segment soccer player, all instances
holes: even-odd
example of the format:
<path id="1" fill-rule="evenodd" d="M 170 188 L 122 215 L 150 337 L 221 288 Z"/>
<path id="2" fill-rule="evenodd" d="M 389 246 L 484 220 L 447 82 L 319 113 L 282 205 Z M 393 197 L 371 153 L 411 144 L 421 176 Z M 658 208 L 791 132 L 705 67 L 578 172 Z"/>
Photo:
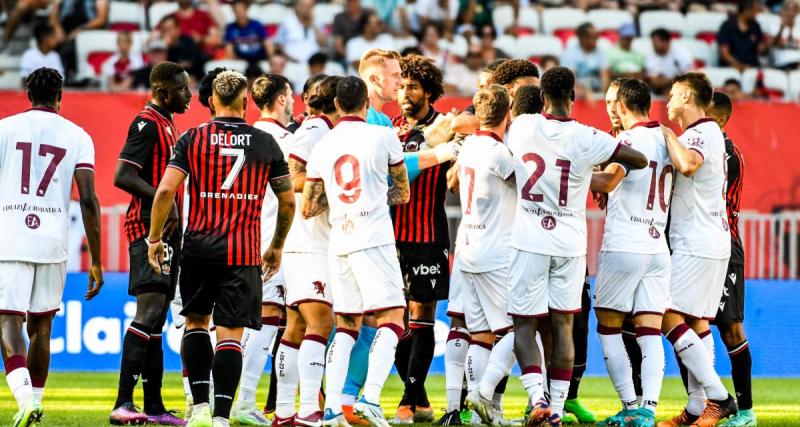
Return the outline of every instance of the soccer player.
<path id="1" fill-rule="evenodd" d="M 722 294 L 731 248 L 729 228 L 726 216 L 726 166 L 724 137 L 718 124 L 706 116 L 706 111 L 712 100 L 713 89 L 708 77 L 701 73 L 687 73 L 676 77 L 671 87 L 667 106 L 669 119 L 680 126 L 684 133 L 678 139 L 670 129 L 665 129 L 668 149 L 676 173 L 670 220 L 669 241 L 672 252 L 671 287 L 671 303 L 663 321 L 662 330 L 674 347 L 676 354 L 689 371 L 688 386 L 689 401 L 683 411 L 672 420 L 659 423 L 660 426 L 693 425 L 708 406 L 708 411 L 701 424 L 711 426 L 737 412 L 736 401 L 726 390 L 713 366 L 713 338 L 710 333 L 708 321 L 716 316 Z"/>
<path id="2" fill-rule="evenodd" d="M 543 102 L 541 96 L 541 90 L 538 86 L 532 85 L 525 85 L 518 87 L 513 98 L 511 114 L 513 119 L 524 114 L 541 114 L 543 107 Z"/>
<path id="3" fill-rule="evenodd" d="M 380 393 L 391 369 L 397 344 L 403 332 L 405 304 L 402 280 L 388 206 L 407 203 L 409 199 L 409 186 L 400 143 L 395 133 L 390 129 L 365 123 L 367 111 L 367 86 L 358 77 L 345 77 L 337 85 L 335 103 L 340 114 L 339 123 L 318 142 L 308 161 L 303 194 L 303 217 L 308 218 L 321 214 L 329 203 L 331 228 L 330 239 L 332 290 L 337 329 L 326 358 L 326 409 L 341 427 L 348 425 L 342 413 L 341 396 L 350 357 L 364 313 L 373 313 L 379 325 L 369 353 L 369 366 L 363 395 L 354 406 L 354 411 L 374 426 L 388 427 L 380 405 Z M 389 187 L 387 178 L 391 178 L 393 186 Z"/>
<path id="4" fill-rule="evenodd" d="M 310 99 L 315 93 L 317 85 L 326 78 L 329 76 L 325 74 L 317 74 L 308 78 L 304 84 L 301 96 L 306 109 L 300 114 L 292 118 L 287 128 L 290 132 L 295 133 L 301 126 L 304 120 L 315 115 L 313 109 L 310 105 Z"/>
<path id="5" fill-rule="evenodd" d="M 752 408 L 751 368 L 752 364 L 749 345 L 745 336 L 743 327 L 745 290 L 744 285 L 744 249 L 739 232 L 738 221 L 744 171 L 744 162 L 742 154 L 724 131 L 725 126 L 732 115 L 732 106 L 730 98 L 724 92 L 714 92 L 712 99 L 712 103 L 707 112 L 708 116 L 714 119 L 724 132 L 727 168 L 727 186 L 726 197 L 727 215 L 731 238 L 731 254 L 722 297 L 714 323 L 720 331 L 721 337 L 727 348 L 732 368 L 732 377 L 737 399 L 738 413 L 723 424 L 724 427 L 748 427 L 756 425 L 756 418 Z"/>
<path id="6" fill-rule="evenodd" d="M 522 59 L 509 59 L 500 64 L 493 73 L 492 80 L 494 84 L 505 86 L 513 100 L 517 89 L 522 86 L 528 85 L 539 86 L 539 71 L 537 66 L 528 60 Z"/>
<path id="7" fill-rule="evenodd" d="M 541 81 L 545 115 L 523 115 L 514 120 L 509 130 L 508 145 L 517 160 L 515 171 L 519 199 L 512 231 L 510 281 L 508 311 L 514 321 L 516 357 L 522 369 L 521 380 L 534 406 L 527 422 L 560 426 L 564 403 L 569 389 L 574 356 L 572 329 L 573 314 L 580 311 L 585 267 L 586 239 L 585 202 L 589 189 L 593 166 L 610 160 L 622 163 L 633 169 L 641 169 L 647 165 L 647 158 L 637 151 L 618 143 L 608 134 L 581 124 L 569 117 L 573 105 L 575 76 L 568 68 L 554 67 L 543 75 Z M 538 319 L 549 315 L 553 341 L 550 365 L 550 404 L 543 399 L 542 358 L 535 343 Z"/>
<path id="8" fill-rule="evenodd" d="M 660 325 L 669 300 L 670 259 L 665 233 L 674 172 L 661 128 L 657 121 L 650 121 L 650 88 L 642 80 L 624 79 L 619 81 L 617 99 L 613 108 L 624 130 L 617 137 L 618 141 L 645 154 L 649 160 L 649 168 L 628 173 L 623 164 L 611 163 L 604 170 L 593 174 L 591 189 L 609 194 L 605 227 L 599 260 L 595 293 L 595 308 L 598 320 L 598 331 L 608 372 L 622 401 L 623 409 L 617 414 L 605 420 L 603 425 L 625 425 L 635 419 L 635 426 L 654 426 L 655 411 L 662 385 L 665 359 L 661 338 Z M 631 363 L 627 355 L 622 335 L 623 322 L 628 313 L 633 313 L 638 343 L 643 356 L 641 364 L 643 391 L 641 406 L 634 387 Z"/>
<path id="9" fill-rule="evenodd" d="M 134 119 L 129 127 L 127 139 L 120 154 L 114 179 L 114 185 L 132 195 L 125 221 L 125 229 L 129 244 L 130 263 L 129 294 L 136 298 L 136 313 L 124 336 L 117 397 L 109 419 L 112 424 L 147 422 L 168 425 L 183 425 L 184 421 L 177 418 L 164 408 L 161 393 L 163 370 L 163 354 L 162 331 L 170 304 L 175 295 L 178 276 L 178 263 L 181 247 L 181 217 L 183 197 L 182 189 L 177 192 L 170 209 L 164 240 L 165 262 L 161 272 L 153 272 L 147 261 L 147 244 L 145 240 L 149 228 L 152 202 L 159 182 L 163 176 L 175 144 L 180 135 L 173 121 L 173 114 L 182 114 L 187 110 L 191 99 L 188 75 L 181 66 L 172 62 L 162 62 L 153 68 L 150 77 L 152 99 Z M 144 414 L 138 412 L 133 403 L 133 391 L 141 374 L 144 394 Z"/>
<path id="10" fill-rule="evenodd" d="M 62 78 L 58 71 L 48 68 L 38 68 L 26 78 L 26 90 L 32 109 L 0 120 L 0 185 L 3 189 L 0 201 L 5 208 L 0 213 L 0 338 L 6 380 L 19 409 L 12 421 L 12 426 L 28 426 L 40 421 L 44 414 L 41 402 L 49 369 L 52 318 L 59 309 L 65 284 L 68 234 L 68 210 L 73 179 L 79 191 L 82 217 L 88 241 L 91 261 L 86 299 L 90 300 L 98 295 L 103 284 L 101 256 L 100 206 L 94 190 L 94 147 L 90 136 L 82 129 L 58 114 L 62 103 Z M 27 350 L 22 327 L 25 321 L 30 346 Z"/>
<path id="11" fill-rule="evenodd" d="M 248 328 L 243 344 L 243 363 L 239 394 L 232 413 L 232 418 L 245 425 L 265 425 L 269 422 L 255 405 L 256 391 L 279 326 L 284 306 L 285 284 L 282 267 L 280 271 L 262 284 L 261 325 L 260 330 Z M 251 86 L 251 93 L 254 101 L 261 114 L 253 126 L 272 136 L 285 155 L 293 144 L 294 136 L 286 127 L 290 120 L 293 112 L 294 100 L 290 84 L 285 77 L 275 74 L 266 74 L 255 79 Z M 278 211 L 278 202 L 275 198 L 269 197 L 263 201 L 261 216 L 261 248 L 266 250 L 273 237 Z"/>
<path id="12" fill-rule="evenodd" d="M 469 364 L 467 405 L 471 405 L 485 423 L 494 425 L 497 414 L 494 405 L 474 405 L 482 400 L 491 402 L 497 385 L 510 371 L 514 364 L 512 319 L 507 315 L 509 246 L 515 201 L 514 160 L 503 140 L 509 119 L 511 99 L 506 89 L 498 85 L 491 85 L 479 91 L 473 98 L 480 129 L 466 138 L 456 164 L 458 172 L 462 214 L 457 240 L 459 270 L 454 272 L 461 284 L 461 301 L 471 340 L 467 359 Z"/>
<path id="13" fill-rule="evenodd" d="M 212 100 L 216 118 L 186 132 L 176 144 L 174 153 L 154 198 L 148 242 L 150 266 L 156 271 L 160 271 L 164 254 L 161 242 L 164 224 L 175 194 L 185 179 L 189 176 L 190 204 L 180 272 L 181 291 L 186 325 L 181 351 L 184 365 L 187 369 L 195 405 L 188 426 L 226 426 L 242 368 L 241 338 L 244 326 L 255 330 L 261 327 L 260 313 L 262 274 L 268 278 L 278 272 L 284 242 L 294 214 L 294 199 L 286 162 L 278 144 L 269 134 L 247 125 L 243 119 L 246 103 L 247 79 L 238 72 L 224 71 L 214 79 Z M 269 248 L 259 251 L 260 213 L 268 182 L 280 205 L 274 235 Z M 209 373 L 213 370 L 215 399 L 213 419 L 209 408 Z M 216 349 L 212 348 L 207 328 L 213 311 L 217 339 Z"/>

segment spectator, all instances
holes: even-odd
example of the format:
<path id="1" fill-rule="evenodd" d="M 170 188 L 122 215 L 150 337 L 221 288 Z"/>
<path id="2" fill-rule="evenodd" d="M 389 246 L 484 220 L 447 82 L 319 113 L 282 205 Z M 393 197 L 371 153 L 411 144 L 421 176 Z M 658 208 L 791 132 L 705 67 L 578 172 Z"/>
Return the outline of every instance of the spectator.
<path id="1" fill-rule="evenodd" d="M 2 38 L 0 41 L 0 53 L 4 50 L 12 39 L 19 25 L 34 15 L 37 10 L 43 10 L 50 6 L 50 0 L 19 0 L 13 10 L 8 16 Z M 3 1 L 4 9 L 9 5 L 9 1 Z M 63 78 L 63 70 L 62 75 Z"/>
<path id="2" fill-rule="evenodd" d="M 466 0 L 460 2 L 459 19 L 459 32 L 469 31 L 469 27 L 476 28 L 480 28 L 485 25 L 493 25 L 493 11 L 496 6 L 495 0 Z M 506 28 L 506 32 L 512 35 L 516 35 L 516 30 L 519 13 L 519 1 L 510 1 L 513 11 L 513 23 Z"/>
<path id="3" fill-rule="evenodd" d="M 219 5 L 218 0 L 206 0 L 210 13 L 194 6 L 194 0 L 177 0 L 179 9 L 173 14 L 177 21 L 182 35 L 190 37 L 210 56 L 213 56 L 215 49 L 220 46 L 219 36 L 222 34 L 220 29 L 225 21 Z"/>
<path id="4" fill-rule="evenodd" d="M 398 35 L 405 36 L 411 34 L 410 16 L 405 0 L 362 0 L 361 6 L 374 10 L 377 14 L 388 30 Z"/>
<path id="5" fill-rule="evenodd" d="M 132 37 L 130 32 L 121 32 L 117 34 L 117 42 L 118 52 L 109 58 L 103 63 L 102 70 L 102 77 L 106 82 L 108 89 L 113 91 L 122 90 L 130 90 L 133 86 L 133 71 L 141 68 L 145 65 L 142 55 L 137 52 L 131 52 L 132 44 Z"/>
<path id="6" fill-rule="evenodd" d="M 374 12 L 370 12 L 365 15 L 365 22 L 363 26 L 363 32 L 361 36 L 358 36 L 348 41 L 346 47 L 346 60 L 353 70 L 358 70 L 358 64 L 362 55 L 366 52 L 373 49 L 384 49 L 389 50 L 393 49 L 393 38 L 387 34 L 382 34 L 383 28 L 383 24 Z"/>
<path id="7" fill-rule="evenodd" d="M 419 48 L 418 46 L 409 46 L 405 48 L 400 52 L 401 57 L 404 57 L 414 55 L 424 56 L 422 52 Z"/>
<path id="8" fill-rule="evenodd" d="M 295 62 L 305 63 L 312 54 L 319 52 L 324 43 L 324 35 L 320 29 L 315 26 L 313 19 L 313 14 L 312 10 L 313 4 L 313 0 L 297 0 L 294 10 L 294 13 L 287 16 L 279 28 L 274 42 L 281 45 L 283 49 L 291 60 Z"/>
<path id="9" fill-rule="evenodd" d="M 55 69 L 63 76 L 64 70 L 61 58 L 55 50 L 58 45 L 58 39 L 55 30 L 51 25 L 44 23 L 36 26 L 33 32 L 36 43 L 36 47 L 32 47 L 26 50 L 23 54 L 20 61 L 20 75 L 24 80 L 29 74 L 38 69 L 44 67 Z"/>
<path id="10" fill-rule="evenodd" d="M 420 28 L 424 29 L 427 23 L 434 23 L 439 25 L 443 29 L 447 39 L 450 39 L 454 31 L 455 25 L 455 21 L 458 15 L 459 7 L 459 0 L 417 0 L 414 6 L 419 22 Z"/>
<path id="11" fill-rule="evenodd" d="M 437 67 L 443 70 L 449 62 L 449 54 L 447 49 L 442 48 L 440 44 L 441 40 L 441 32 L 439 26 L 433 23 L 428 23 L 423 28 L 420 49 L 423 55 L 433 60 Z"/>
<path id="12" fill-rule="evenodd" d="M 584 23 L 577 27 L 576 32 L 578 42 L 570 44 L 563 53 L 560 61 L 562 65 L 572 69 L 576 76 L 576 91 L 585 95 L 589 92 L 604 92 L 608 86 L 609 80 L 608 60 L 606 54 L 597 47 L 598 33 L 592 23 Z"/>
<path id="13" fill-rule="evenodd" d="M 750 97 L 742 90 L 741 83 L 736 79 L 732 78 L 726 80 L 723 86 L 722 91 L 728 95 L 732 100 L 736 101 L 746 99 Z"/>
<path id="14" fill-rule="evenodd" d="M 644 67 L 644 58 L 640 53 L 636 52 L 631 49 L 633 40 L 637 34 L 635 26 L 632 22 L 621 26 L 618 32 L 619 36 L 619 40 L 618 45 L 611 50 L 608 55 L 609 66 L 611 78 L 625 77 L 642 78 Z"/>
<path id="15" fill-rule="evenodd" d="M 646 60 L 646 80 L 655 94 L 663 95 L 671 86 L 672 79 L 679 74 L 684 74 L 692 68 L 693 62 L 691 54 L 685 49 L 672 43 L 671 36 L 667 30 L 663 29 L 656 29 L 651 34 L 651 39 L 653 48 L 653 52 L 649 54 Z"/>
<path id="16" fill-rule="evenodd" d="M 132 87 L 136 89 L 150 89 L 150 74 L 153 68 L 158 64 L 167 60 L 167 48 L 163 41 L 157 39 L 150 42 L 147 49 L 148 59 L 147 65 L 132 72 Z"/>
<path id="17" fill-rule="evenodd" d="M 347 0 L 343 11 L 335 15 L 332 27 L 334 39 L 334 46 L 337 59 L 342 59 L 347 57 L 346 47 L 348 41 L 362 34 L 363 28 L 367 13 L 362 7 L 360 0 Z"/>
<path id="18" fill-rule="evenodd" d="M 287 57 L 284 52 L 282 48 L 276 48 L 273 52 L 269 57 L 268 63 L 270 68 L 269 71 L 271 73 L 283 75 L 286 69 Z"/>
<path id="19" fill-rule="evenodd" d="M 309 76 L 315 76 L 324 73 L 325 68 L 328 60 L 328 56 L 324 53 L 318 52 L 311 56 L 308 61 Z"/>
<path id="20" fill-rule="evenodd" d="M 737 7 L 737 14 L 732 16 L 721 25 L 717 37 L 717 41 L 719 45 L 720 61 L 721 66 L 734 67 L 741 72 L 750 67 L 760 67 L 759 55 L 767 54 L 769 49 L 769 41 L 765 39 L 764 34 L 756 18 L 761 9 L 761 0 L 739 0 Z"/>
<path id="21" fill-rule="evenodd" d="M 478 46 L 474 45 L 469 48 L 463 64 L 452 64 L 449 68 L 445 76 L 445 90 L 447 94 L 460 95 L 470 97 L 474 96 L 477 80 L 483 66 L 482 56 Z"/>
<path id="22" fill-rule="evenodd" d="M 253 63 L 266 59 L 268 46 L 266 31 L 263 24 L 248 17 L 248 4 L 247 0 L 235 0 L 233 3 L 233 10 L 235 18 L 234 22 L 227 25 L 224 39 L 228 57 L 235 57 Z"/>
<path id="23" fill-rule="evenodd" d="M 495 41 L 497 37 L 496 29 L 490 23 L 479 27 L 479 31 L 480 39 L 479 43 L 483 57 L 483 62 L 488 64 L 498 59 L 510 58 L 509 54 L 500 49 L 495 47 Z"/>
<path id="24" fill-rule="evenodd" d="M 193 38 L 181 33 L 178 20 L 174 14 L 163 17 L 158 28 L 161 39 L 166 46 L 167 56 L 167 60 L 180 64 L 189 74 L 199 81 L 204 75 L 203 65 L 205 61 L 205 57 L 203 52 Z"/>
<path id="25" fill-rule="evenodd" d="M 797 0 L 789 0 L 783 4 L 780 10 L 781 23 L 779 29 L 775 34 L 773 38 L 772 60 L 775 67 L 787 70 L 797 69 L 800 62 L 800 29 L 796 28 L 795 21 L 800 11 L 800 2 Z"/>
<path id="26" fill-rule="evenodd" d="M 65 81 L 73 80 L 77 67 L 77 60 L 75 48 L 75 39 L 82 30 L 102 29 L 107 25 L 109 10 L 109 0 L 59 0 L 54 3 L 50 15 L 50 23 L 54 28 L 61 44 L 58 50 L 64 65 Z"/>
<path id="27" fill-rule="evenodd" d="M 540 58 L 540 62 L 539 66 L 542 74 L 552 68 L 560 65 L 559 59 L 555 56 L 551 55 L 544 55 Z"/>

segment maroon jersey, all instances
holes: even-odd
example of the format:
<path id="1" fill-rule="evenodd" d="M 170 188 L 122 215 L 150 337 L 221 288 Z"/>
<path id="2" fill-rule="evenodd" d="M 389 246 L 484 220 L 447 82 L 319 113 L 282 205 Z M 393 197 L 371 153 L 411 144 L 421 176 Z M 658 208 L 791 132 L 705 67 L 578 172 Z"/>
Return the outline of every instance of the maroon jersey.
<path id="1" fill-rule="evenodd" d="M 200 263 L 233 266 L 253 266 L 261 264 L 260 236 L 261 209 L 268 181 L 289 175 L 288 166 L 280 148 L 272 136 L 247 124 L 242 118 L 216 118 L 209 122 L 187 131 L 177 143 L 168 167 L 176 168 L 189 175 L 189 204 L 188 225 L 185 232 L 182 257 Z"/>
<path id="2" fill-rule="evenodd" d="M 179 135 L 170 113 L 161 107 L 148 103 L 145 107 L 136 117 L 130 125 L 126 142 L 119 156 L 119 160 L 131 164 L 139 169 L 139 176 L 150 185 L 157 188 L 163 176 L 174 147 Z M 133 195 L 126 214 L 124 226 L 127 239 L 132 243 L 147 236 L 149 232 L 152 199 L 143 199 L 137 196 Z M 176 195 L 176 201 L 179 213 L 182 212 L 183 191 L 181 187 Z"/>
<path id="3" fill-rule="evenodd" d="M 450 248 L 449 235 L 447 218 L 445 210 L 446 186 L 446 175 L 449 164 L 442 164 L 423 170 L 420 174 L 410 185 L 410 199 L 409 203 L 393 207 L 392 213 L 396 242 L 433 244 Z M 398 135 L 403 145 L 403 152 L 418 152 L 425 142 L 423 129 L 433 123 L 439 113 L 431 107 L 429 114 L 408 130 L 407 120 L 402 116 L 396 117 L 393 121 L 394 126 L 401 129 Z"/>
<path id="4" fill-rule="evenodd" d="M 727 164 L 727 180 L 726 199 L 728 223 L 730 228 L 731 242 L 731 253 L 730 262 L 739 265 L 744 265 L 745 259 L 744 250 L 740 235 L 738 224 L 739 213 L 744 170 L 744 162 L 742 154 L 729 138 L 725 135 L 726 160 Z"/>

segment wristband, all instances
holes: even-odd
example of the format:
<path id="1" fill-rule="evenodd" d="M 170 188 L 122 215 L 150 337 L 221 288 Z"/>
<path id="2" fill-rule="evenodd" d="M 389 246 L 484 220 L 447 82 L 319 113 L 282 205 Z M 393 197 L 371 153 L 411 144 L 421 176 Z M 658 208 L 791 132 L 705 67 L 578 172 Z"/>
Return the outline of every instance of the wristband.
<path id="1" fill-rule="evenodd" d="M 145 240 L 147 244 L 156 244 L 161 242 L 161 239 L 159 239 L 152 241 L 150 239 L 146 237 Z"/>
<path id="2" fill-rule="evenodd" d="M 456 155 L 452 146 L 449 142 L 444 144 L 441 144 L 434 147 L 434 153 L 439 164 L 447 162 L 455 159 Z"/>

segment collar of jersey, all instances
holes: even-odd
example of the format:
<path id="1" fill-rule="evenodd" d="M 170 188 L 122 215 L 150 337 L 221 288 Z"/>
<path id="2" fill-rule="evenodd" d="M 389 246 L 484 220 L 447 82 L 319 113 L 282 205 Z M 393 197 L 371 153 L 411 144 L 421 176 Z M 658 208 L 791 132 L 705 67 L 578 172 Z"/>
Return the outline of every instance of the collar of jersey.
<path id="1" fill-rule="evenodd" d="M 335 126 L 333 124 L 328 117 L 322 114 L 318 114 L 320 115 L 313 116 L 312 118 L 318 118 L 324 121 L 329 128 L 330 129 L 331 129 Z"/>
<path id="2" fill-rule="evenodd" d="M 172 120 L 172 114 L 170 113 L 165 109 L 153 103 L 149 102 L 146 104 L 146 108 L 149 108 L 153 110 L 163 117 L 168 120 Z"/>
<path id="3" fill-rule="evenodd" d="M 56 110 L 52 108 L 48 107 L 33 107 L 27 110 L 28 111 L 40 111 L 47 112 L 51 113 L 58 114 Z"/>
<path id="4" fill-rule="evenodd" d="M 706 117 L 699 119 L 687 127 L 684 131 L 688 130 L 694 127 L 703 123 L 709 122 L 713 122 L 713 119 Z"/>
<path id="5" fill-rule="evenodd" d="M 337 123 L 337 125 L 343 122 L 366 122 L 366 120 L 360 117 L 354 116 L 343 116 L 341 117 L 340 117 Z"/>
<path id="6" fill-rule="evenodd" d="M 259 121 L 272 123 L 278 126 L 287 131 L 289 131 L 288 130 L 285 125 L 276 120 L 272 118 L 266 117 L 261 117 L 257 120 Z"/>
<path id="7" fill-rule="evenodd" d="M 550 120 L 554 120 L 563 122 L 574 121 L 575 119 L 570 117 L 564 116 L 556 116 L 546 113 L 542 113 L 543 117 Z"/>
<path id="8" fill-rule="evenodd" d="M 473 135 L 480 136 L 488 136 L 501 143 L 503 142 L 501 138 L 496 134 L 494 132 L 482 130 L 476 130 Z"/>
<path id="9" fill-rule="evenodd" d="M 644 122 L 639 122 L 635 124 L 630 128 L 632 129 L 638 127 L 656 128 L 660 127 L 660 123 L 657 121 L 648 121 Z"/>
<path id="10" fill-rule="evenodd" d="M 236 123 L 246 123 L 246 122 L 243 118 L 235 117 L 213 117 L 212 122 Z"/>

